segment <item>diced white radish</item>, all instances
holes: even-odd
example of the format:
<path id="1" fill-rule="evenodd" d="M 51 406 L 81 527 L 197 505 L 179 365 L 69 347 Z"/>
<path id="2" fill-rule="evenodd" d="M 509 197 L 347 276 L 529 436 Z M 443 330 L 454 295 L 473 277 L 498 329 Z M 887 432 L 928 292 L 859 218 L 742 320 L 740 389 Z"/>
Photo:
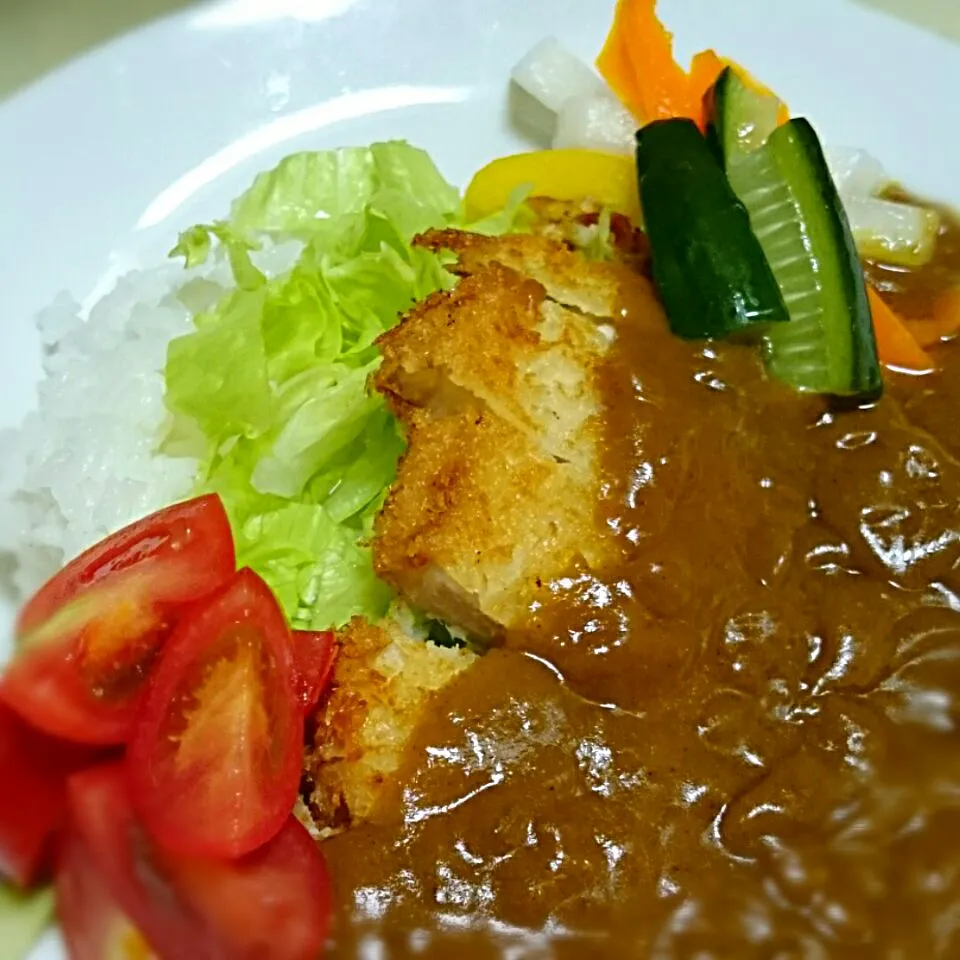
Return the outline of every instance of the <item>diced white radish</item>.
<path id="1" fill-rule="evenodd" d="M 844 198 L 844 204 L 858 252 L 864 257 L 878 259 L 888 263 L 911 267 L 927 263 L 933 255 L 940 223 L 939 215 L 935 211 L 924 207 L 861 196 Z"/>
<path id="2" fill-rule="evenodd" d="M 573 96 L 559 110 L 553 142 L 553 148 L 583 148 L 628 155 L 634 151 L 637 124 L 632 115 L 608 91 L 600 94 Z"/>
<path id="3" fill-rule="evenodd" d="M 928 262 L 934 254 L 941 218 L 936 211 L 922 206 L 881 199 L 879 195 L 894 182 L 875 158 L 862 149 L 845 147 L 829 147 L 824 149 L 827 162 L 847 214 L 859 255 L 904 267 L 918 267 Z"/>
<path id="4" fill-rule="evenodd" d="M 846 147 L 825 147 L 825 154 L 829 170 L 840 193 L 845 197 L 857 197 L 866 198 L 875 196 L 893 182 L 878 160 L 862 149 Z"/>
<path id="5" fill-rule="evenodd" d="M 576 96 L 605 94 L 607 88 L 602 79 L 588 66 L 576 56 L 562 46 L 555 38 L 547 37 L 534 46 L 515 66 L 511 73 L 512 80 L 551 112 L 558 113 L 569 99 Z"/>

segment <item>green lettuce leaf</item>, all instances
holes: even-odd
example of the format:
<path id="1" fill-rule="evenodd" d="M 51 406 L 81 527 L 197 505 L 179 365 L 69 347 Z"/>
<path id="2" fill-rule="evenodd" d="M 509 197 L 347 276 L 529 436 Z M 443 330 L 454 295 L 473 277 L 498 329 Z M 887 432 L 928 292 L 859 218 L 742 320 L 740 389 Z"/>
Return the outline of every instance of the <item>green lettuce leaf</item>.
<path id="1" fill-rule="evenodd" d="M 445 181 L 426 153 L 403 142 L 377 143 L 368 148 L 346 148 L 334 151 L 300 153 L 287 157 L 273 171 L 259 175 L 249 190 L 234 202 L 230 223 L 238 231 L 311 236 L 318 232 L 336 237 L 352 215 L 372 212 L 393 223 L 401 235 L 409 239 L 418 232 L 453 221 L 459 210 L 460 200 L 458 191 Z"/>
<path id="2" fill-rule="evenodd" d="M 591 233 L 590 238 L 586 244 L 580 247 L 581 252 L 589 259 L 597 261 L 608 261 L 613 259 L 615 239 L 611 227 L 611 210 L 605 206 L 600 212 L 599 219 L 595 228 Z"/>
<path id="3" fill-rule="evenodd" d="M 244 290 L 255 290 L 265 282 L 265 275 L 252 263 L 251 252 L 261 249 L 259 244 L 234 231 L 229 224 L 219 222 L 208 225 L 197 225 L 182 233 L 177 244 L 170 253 L 171 257 L 183 256 L 187 268 L 198 266 L 206 261 L 211 251 L 214 238 L 221 243 L 226 253 L 237 285 Z"/>
<path id="4" fill-rule="evenodd" d="M 411 246 L 415 235 L 430 228 L 462 225 L 459 192 L 445 181 L 426 153 L 401 142 L 289 156 L 235 201 L 229 221 L 186 230 L 173 252 L 192 269 L 218 253 L 228 259 L 236 285 L 213 309 L 195 316 L 195 331 L 170 343 L 166 366 L 166 403 L 173 416 L 165 450 L 196 449 L 198 435 L 203 454 L 197 489 L 221 494 L 236 536 L 239 561 L 263 575 L 295 626 L 317 629 L 341 624 L 357 613 L 379 619 L 391 601 L 391 591 L 374 576 L 369 545 L 374 519 L 393 480 L 404 442 L 395 420 L 369 382 L 381 359 L 374 342 L 412 306 L 434 291 L 451 288 L 456 280 L 445 268 L 449 256 Z M 271 243 L 298 243 L 297 259 L 285 273 L 267 277 L 256 260 Z M 495 234 L 522 225 L 525 209 L 519 194 L 507 210 L 477 227 Z"/>
<path id="5" fill-rule="evenodd" d="M 390 591 L 374 577 L 367 539 L 404 445 L 397 424 L 367 382 L 380 360 L 373 342 L 419 299 L 453 283 L 439 256 L 410 245 L 415 233 L 455 222 L 460 200 L 423 152 L 396 142 L 360 149 L 294 155 L 263 176 L 235 203 L 230 223 L 190 228 L 173 252 L 191 267 L 204 263 L 218 243 L 228 257 L 237 286 L 211 312 L 196 317 L 196 331 L 170 343 L 166 368 L 166 402 L 175 417 L 170 437 L 201 434 L 205 445 L 204 468 L 197 487 L 220 493 L 235 529 L 239 561 L 263 574 L 295 625 L 318 628 L 343 622 L 355 614 L 382 615 L 390 601 Z M 264 234 L 277 241 L 298 240 L 303 246 L 298 260 L 288 272 L 268 280 L 250 260 Z"/>
<path id="6" fill-rule="evenodd" d="M 504 209 L 478 221 L 472 221 L 465 227 L 472 232 L 490 236 L 498 236 L 508 232 L 524 232 L 528 230 L 534 219 L 533 213 L 526 205 L 526 201 L 530 195 L 532 187 L 522 184 L 512 190 Z"/>
<path id="7" fill-rule="evenodd" d="M 238 435 L 259 436 L 273 424 L 275 399 L 268 376 L 267 358 L 262 331 L 264 293 L 239 291 L 222 304 L 215 315 L 200 323 L 194 334 L 172 340 L 168 349 L 166 369 L 166 387 L 169 404 L 176 412 L 194 419 L 207 436 L 216 441 Z"/>

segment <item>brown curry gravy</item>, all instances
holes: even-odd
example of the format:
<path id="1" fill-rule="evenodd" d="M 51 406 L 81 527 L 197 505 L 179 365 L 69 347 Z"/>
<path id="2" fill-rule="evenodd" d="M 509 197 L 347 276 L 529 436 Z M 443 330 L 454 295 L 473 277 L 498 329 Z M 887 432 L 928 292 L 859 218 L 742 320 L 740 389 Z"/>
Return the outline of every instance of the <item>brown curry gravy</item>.
<path id="1" fill-rule="evenodd" d="M 685 343 L 673 338 L 645 304 L 625 302 L 614 358 L 604 380 L 615 442 L 607 452 L 608 491 L 598 507 L 621 543 L 622 559 L 602 576 L 579 570 L 548 586 L 529 623 L 440 694 L 417 737 L 379 823 L 354 829 L 324 845 L 341 909 L 331 954 L 346 957 L 649 957 L 658 960 L 821 960 L 825 958 L 960 958 L 960 428 L 960 349 L 940 348 L 941 371 L 923 380 L 887 378 L 887 394 L 872 409 L 833 413 L 820 398 L 798 396 L 765 379 L 755 352 L 745 347 Z M 960 247 L 948 246 L 954 261 L 937 266 L 958 272 Z"/>

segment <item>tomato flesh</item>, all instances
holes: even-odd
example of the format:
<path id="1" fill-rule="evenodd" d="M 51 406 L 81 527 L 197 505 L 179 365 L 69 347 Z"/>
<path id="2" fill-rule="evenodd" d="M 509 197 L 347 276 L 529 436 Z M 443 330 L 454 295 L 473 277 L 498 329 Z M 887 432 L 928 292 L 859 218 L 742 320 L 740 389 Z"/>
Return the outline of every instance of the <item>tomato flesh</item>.
<path id="1" fill-rule="evenodd" d="M 250 570 L 241 570 L 222 589 L 186 614 L 162 650 L 128 749 L 128 768 L 135 804 L 149 831 L 164 845 L 183 854 L 235 857 L 251 852 L 276 834 L 293 808 L 300 780 L 304 724 L 290 634 L 280 608 L 266 584 Z"/>
<path id="2" fill-rule="evenodd" d="M 293 816 L 289 816 L 275 837 L 251 855 L 232 861 L 179 856 L 155 843 L 137 817 L 130 796 L 126 773 L 122 764 L 108 764 L 80 773 L 70 780 L 71 820 L 106 888 L 126 916 L 130 917 L 160 957 L 200 960 L 317 960 L 329 930 L 331 907 L 329 878 L 320 850 Z"/>
<path id="3" fill-rule="evenodd" d="M 91 761 L 96 755 L 91 748 L 56 740 L 32 728 L 6 706 L 0 704 L 0 874 L 21 886 L 28 886 L 42 876 L 49 865 L 52 839 L 62 825 L 66 810 L 66 777 Z"/>
<path id="4" fill-rule="evenodd" d="M 304 710 L 309 713 L 315 708 L 329 685 L 338 652 L 338 648 L 332 631 L 293 631 L 293 648 L 299 683 L 301 699 Z"/>
<path id="5" fill-rule="evenodd" d="M 18 652 L 0 679 L 0 697 L 35 726 L 53 735 L 82 742 L 108 744 L 127 741 L 145 682 L 159 651 L 186 605 L 214 591 L 234 573 L 235 561 L 232 533 L 219 497 L 206 496 L 166 508 L 125 528 L 83 553 L 47 582 L 23 608 L 16 625 Z"/>
<path id="6" fill-rule="evenodd" d="M 58 857 L 55 884 L 58 919 L 70 960 L 156 960 L 156 954 L 118 905 L 93 861 L 90 851 L 73 828 L 65 834 Z"/>
<path id="7" fill-rule="evenodd" d="M 327 938 L 332 910 L 331 885 L 324 859 L 314 840 L 294 816 L 290 815 L 276 836 L 261 848 L 236 861 L 187 859 L 169 864 L 170 877 L 177 888 L 229 947 L 222 957 L 255 960 L 268 956 L 273 960 L 317 960 Z"/>

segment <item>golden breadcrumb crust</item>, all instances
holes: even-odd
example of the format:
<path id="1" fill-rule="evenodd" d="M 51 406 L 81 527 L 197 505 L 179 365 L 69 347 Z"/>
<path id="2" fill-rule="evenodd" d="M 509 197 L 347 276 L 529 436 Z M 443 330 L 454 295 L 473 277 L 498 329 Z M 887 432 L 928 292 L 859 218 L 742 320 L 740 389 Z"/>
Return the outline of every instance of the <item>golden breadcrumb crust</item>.
<path id="1" fill-rule="evenodd" d="M 554 240 L 537 236 L 484 237 L 457 231 L 434 231 L 419 240 L 427 247 L 454 251 L 461 280 L 454 291 L 436 294 L 413 309 L 399 325 L 379 340 L 384 359 L 375 381 L 405 425 L 409 447 L 377 524 L 374 555 L 377 572 L 414 604 L 472 634 L 491 639 L 523 618 L 542 584 L 575 568 L 579 562 L 600 563 L 610 539 L 594 515 L 599 487 L 602 407 L 598 376 L 613 333 L 608 325 L 618 306 L 623 267 L 589 261 Z"/>
<path id="2" fill-rule="evenodd" d="M 419 637 L 410 636 L 396 620 L 390 618 L 375 626 L 358 617 L 337 634 L 339 652 L 331 687 L 314 717 L 313 734 L 305 756 L 305 801 L 320 835 L 332 834 L 354 822 L 373 819 L 391 774 L 399 767 L 407 742 L 429 705 L 431 695 L 472 664 L 477 656 L 467 649 L 440 647 Z"/>
<path id="3" fill-rule="evenodd" d="M 409 444 L 375 529 L 374 560 L 377 572 L 411 604 L 477 638 L 493 639 L 523 619 L 551 580 L 580 566 L 601 567 L 614 545 L 594 512 L 601 484 L 605 421 L 600 380 L 626 284 L 640 284 L 642 296 L 654 303 L 646 279 L 621 264 L 591 262 L 561 240 L 532 235 L 491 238 L 454 231 L 434 231 L 417 240 L 425 247 L 454 252 L 458 287 L 425 299 L 378 342 L 384 359 L 374 381 L 403 423 Z M 428 643 L 397 616 L 375 626 L 358 618 L 338 634 L 340 653 L 330 691 L 316 713 L 305 763 L 304 798 L 297 811 L 318 838 L 377 817 L 412 735 L 436 692 L 477 661 L 474 652 Z"/>

